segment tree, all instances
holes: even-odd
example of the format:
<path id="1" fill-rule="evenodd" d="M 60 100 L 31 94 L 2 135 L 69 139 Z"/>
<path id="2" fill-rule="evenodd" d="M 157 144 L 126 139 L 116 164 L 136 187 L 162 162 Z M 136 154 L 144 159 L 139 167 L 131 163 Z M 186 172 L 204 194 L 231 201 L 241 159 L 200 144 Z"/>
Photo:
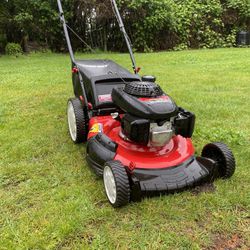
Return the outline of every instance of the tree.
<path id="1" fill-rule="evenodd" d="M 249 0 L 134 0 L 117 0 L 118 5 L 127 30 L 135 49 L 139 51 L 145 51 L 158 50 L 209 47 L 207 48 L 231 46 L 235 43 L 235 33 L 241 29 L 250 30 L 250 4 Z M 54 51 L 66 51 L 66 44 L 63 38 L 62 26 L 59 21 L 58 14 L 57 0 L 0 0 L 0 47 L 1 45 L 1 40 L 11 42 L 21 43 L 25 51 L 28 51 L 28 45 L 29 41 L 34 41 L 38 43 L 44 43 Z M 126 45 L 120 32 L 110 4 L 110 0 L 62 0 L 65 15 L 68 23 L 84 40 L 88 44 L 95 49 L 118 51 L 127 51 Z M 71 35 L 73 47 L 77 50 L 88 50 L 88 46 L 83 46 L 74 35 Z"/>

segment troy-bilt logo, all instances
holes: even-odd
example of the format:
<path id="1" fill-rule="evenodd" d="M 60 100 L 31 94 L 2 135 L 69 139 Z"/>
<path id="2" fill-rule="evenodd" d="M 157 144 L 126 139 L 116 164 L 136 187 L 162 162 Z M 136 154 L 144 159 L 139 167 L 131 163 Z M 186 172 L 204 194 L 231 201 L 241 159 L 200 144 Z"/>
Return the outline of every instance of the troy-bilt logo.
<path id="1" fill-rule="evenodd" d="M 165 103 L 170 101 L 170 98 L 167 96 L 159 96 L 161 97 L 153 98 L 139 98 L 140 101 L 150 103 Z"/>
<path id="2" fill-rule="evenodd" d="M 106 94 L 108 95 L 99 95 L 98 98 L 99 102 L 103 103 L 108 102 L 112 102 L 112 98 L 111 94 Z"/>

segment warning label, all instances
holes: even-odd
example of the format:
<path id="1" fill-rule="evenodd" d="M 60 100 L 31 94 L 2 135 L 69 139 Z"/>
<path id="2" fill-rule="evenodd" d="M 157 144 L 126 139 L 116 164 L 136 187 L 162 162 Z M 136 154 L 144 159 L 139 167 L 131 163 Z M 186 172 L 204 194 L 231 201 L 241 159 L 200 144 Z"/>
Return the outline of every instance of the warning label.
<path id="1" fill-rule="evenodd" d="M 108 95 L 99 95 L 98 98 L 99 102 L 103 103 L 108 102 L 112 102 L 112 98 L 111 94 L 106 94 Z"/>
<path id="2" fill-rule="evenodd" d="M 97 124 L 94 124 L 91 128 L 89 132 L 92 133 L 102 133 L 103 129 L 103 125 L 99 123 L 95 123 Z"/>
<path id="3" fill-rule="evenodd" d="M 167 96 L 160 96 L 162 97 L 152 98 L 139 98 L 140 101 L 150 103 L 165 103 L 170 101 L 170 98 Z"/>

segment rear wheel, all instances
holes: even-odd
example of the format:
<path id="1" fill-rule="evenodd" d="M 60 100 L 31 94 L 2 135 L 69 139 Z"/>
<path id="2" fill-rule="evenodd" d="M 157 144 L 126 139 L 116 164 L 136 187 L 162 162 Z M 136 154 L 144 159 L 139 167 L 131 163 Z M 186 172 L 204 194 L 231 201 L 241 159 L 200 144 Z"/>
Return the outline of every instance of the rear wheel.
<path id="1" fill-rule="evenodd" d="M 69 99 L 68 104 L 67 110 L 68 124 L 69 131 L 72 141 L 77 144 L 78 143 L 84 142 L 87 140 L 88 128 L 87 130 L 88 122 L 88 121 L 83 109 L 81 102 L 78 98 L 71 98 L 73 99 Z"/>
<path id="2" fill-rule="evenodd" d="M 103 175 L 104 184 L 107 197 L 112 206 L 116 208 L 119 207 L 124 206 L 128 204 L 130 200 L 130 188 L 128 176 L 126 171 L 123 165 L 118 161 L 110 161 L 105 164 Z"/>
<path id="3" fill-rule="evenodd" d="M 202 157 L 204 157 L 209 158 L 215 161 L 217 165 L 217 175 L 218 177 L 226 179 L 231 177 L 234 173 L 236 168 L 236 165 L 234 156 L 232 152 L 228 147 L 228 146 L 224 144 L 219 142 L 218 142 L 208 144 L 203 148 L 202 153 Z"/>

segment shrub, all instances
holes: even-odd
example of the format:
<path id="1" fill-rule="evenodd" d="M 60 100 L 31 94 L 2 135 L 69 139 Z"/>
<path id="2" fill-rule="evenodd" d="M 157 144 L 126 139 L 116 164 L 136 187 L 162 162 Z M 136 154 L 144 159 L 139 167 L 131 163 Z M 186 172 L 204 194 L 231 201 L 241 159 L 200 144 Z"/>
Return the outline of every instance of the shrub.
<path id="1" fill-rule="evenodd" d="M 174 51 L 179 51 L 188 50 L 188 48 L 187 44 L 183 43 L 182 43 L 178 45 L 173 48 Z"/>
<path id="2" fill-rule="evenodd" d="M 8 43 L 5 48 L 5 51 L 7 55 L 18 56 L 22 54 L 23 52 L 21 47 L 20 44 L 14 43 Z"/>
<path id="3" fill-rule="evenodd" d="M 250 27 L 250 0 L 158 0 L 120 0 L 129 10 L 127 13 L 131 17 L 126 19 L 128 23 L 132 20 L 133 32 L 131 35 L 135 48 L 139 51 L 158 50 L 166 49 L 183 50 L 190 48 L 207 48 L 230 47 L 235 46 L 235 40 L 237 31 L 242 30 L 248 30 Z"/>

